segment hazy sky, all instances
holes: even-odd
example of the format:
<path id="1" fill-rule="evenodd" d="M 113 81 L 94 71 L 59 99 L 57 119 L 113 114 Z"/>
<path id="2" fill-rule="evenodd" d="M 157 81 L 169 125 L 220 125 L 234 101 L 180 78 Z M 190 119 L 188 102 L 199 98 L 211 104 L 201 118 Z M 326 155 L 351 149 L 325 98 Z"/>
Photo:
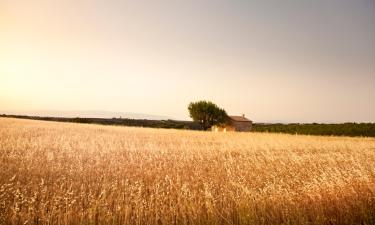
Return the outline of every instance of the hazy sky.
<path id="1" fill-rule="evenodd" d="M 188 119 L 187 106 L 189 102 L 202 99 L 211 100 L 226 109 L 229 114 L 245 114 L 254 121 L 318 122 L 375 121 L 375 0 L 313 0 L 233 1 L 227 0 L 167 1 L 73 0 L 55 1 L 51 0 L 37 1 L 0 0 L 0 110 L 98 110 L 134 112 L 169 116 L 180 119 Z"/>

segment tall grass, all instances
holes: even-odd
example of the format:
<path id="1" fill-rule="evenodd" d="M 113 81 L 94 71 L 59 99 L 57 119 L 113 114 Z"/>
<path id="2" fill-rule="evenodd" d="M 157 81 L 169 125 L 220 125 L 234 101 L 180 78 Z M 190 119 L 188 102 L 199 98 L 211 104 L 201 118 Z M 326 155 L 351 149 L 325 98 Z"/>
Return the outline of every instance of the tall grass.
<path id="1" fill-rule="evenodd" d="M 279 134 L 243 133 L 219 133 L 140 128 L 132 128 L 79 124 L 71 124 L 0 118 L 0 224 L 189 224 L 375 224 L 375 138 L 316 137 Z"/>

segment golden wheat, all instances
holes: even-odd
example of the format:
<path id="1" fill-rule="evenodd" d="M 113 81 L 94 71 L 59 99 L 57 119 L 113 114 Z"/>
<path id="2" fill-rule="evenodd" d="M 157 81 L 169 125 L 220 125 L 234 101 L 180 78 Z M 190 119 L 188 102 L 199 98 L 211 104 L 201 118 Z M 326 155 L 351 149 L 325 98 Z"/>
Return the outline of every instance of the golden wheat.
<path id="1" fill-rule="evenodd" d="M 7 224 L 362 224 L 373 224 L 375 219 L 375 138 L 320 137 L 274 134 L 246 133 L 219 133 L 105 126 L 49 122 L 0 118 L 0 223 Z"/>

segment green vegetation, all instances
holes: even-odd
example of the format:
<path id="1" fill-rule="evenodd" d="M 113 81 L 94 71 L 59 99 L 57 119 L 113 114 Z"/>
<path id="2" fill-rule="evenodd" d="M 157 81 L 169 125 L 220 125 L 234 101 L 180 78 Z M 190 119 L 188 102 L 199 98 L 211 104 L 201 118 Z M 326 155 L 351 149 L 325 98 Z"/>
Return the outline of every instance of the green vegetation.
<path id="1" fill-rule="evenodd" d="M 296 123 L 290 124 L 272 124 L 254 123 L 251 131 L 258 132 L 283 133 L 294 134 L 314 135 L 331 136 L 352 136 L 375 137 L 375 123 L 353 123 L 331 124 L 320 124 L 316 123 L 308 124 L 300 124 Z M 198 130 L 202 130 L 201 123 L 189 121 L 165 120 L 130 119 L 126 118 L 81 118 L 45 117 L 31 116 L 9 115 L 2 114 L 0 117 L 8 117 L 26 119 L 42 120 L 51 121 L 63 122 L 86 123 L 108 125 L 131 126 L 139 127 L 162 128 Z"/>
<path id="2" fill-rule="evenodd" d="M 190 116 L 193 120 L 199 123 L 200 123 L 204 130 L 206 130 L 212 127 L 213 125 L 222 124 L 226 122 L 228 118 L 228 116 L 225 110 L 221 108 L 220 108 L 215 104 L 209 101 L 199 101 L 197 102 L 193 102 L 189 104 L 188 108 Z"/>
<path id="3" fill-rule="evenodd" d="M 375 123 L 353 123 L 331 124 L 323 124 L 314 123 L 310 124 L 253 124 L 253 131 L 260 132 L 270 132 L 285 133 L 294 134 L 317 135 L 322 135 L 345 136 L 360 136 L 375 137 Z"/>
<path id="4" fill-rule="evenodd" d="M 162 128 L 181 129 L 198 130 L 202 129 L 199 123 L 194 122 L 190 121 L 165 120 L 155 120 L 139 119 L 117 118 L 82 118 L 78 117 L 74 118 L 54 117 L 47 117 L 15 115 L 4 115 L 3 113 L 0 117 L 7 117 L 25 119 L 29 119 L 49 121 L 65 122 L 82 123 L 94 124 L 109 125 L 129 126 L 138 127 Z"/>

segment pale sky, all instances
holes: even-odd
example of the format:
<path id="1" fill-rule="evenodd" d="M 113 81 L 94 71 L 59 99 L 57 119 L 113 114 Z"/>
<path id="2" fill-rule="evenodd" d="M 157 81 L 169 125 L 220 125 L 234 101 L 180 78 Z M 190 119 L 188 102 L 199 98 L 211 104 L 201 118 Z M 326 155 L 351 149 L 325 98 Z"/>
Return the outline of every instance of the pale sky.
<path id="1" fill-rule="evenodd" d="M 166 116 L 178 119 L 188 119 L 187 106 L 189 102 L 203 99 L 215 102 L 233 116 L 244 114 L 255 122 L 276 121 L 299 122 L 333 122 L 360 121 L 375 122 L 375 0 L 273 0 L 269 1 L 231 0 L 163 1 L 77 0 L 29 0 L 0 0 L 0 110 L 14 111 L 31 110 L 100 110 L 122 112 L 132 112 Z"/>

